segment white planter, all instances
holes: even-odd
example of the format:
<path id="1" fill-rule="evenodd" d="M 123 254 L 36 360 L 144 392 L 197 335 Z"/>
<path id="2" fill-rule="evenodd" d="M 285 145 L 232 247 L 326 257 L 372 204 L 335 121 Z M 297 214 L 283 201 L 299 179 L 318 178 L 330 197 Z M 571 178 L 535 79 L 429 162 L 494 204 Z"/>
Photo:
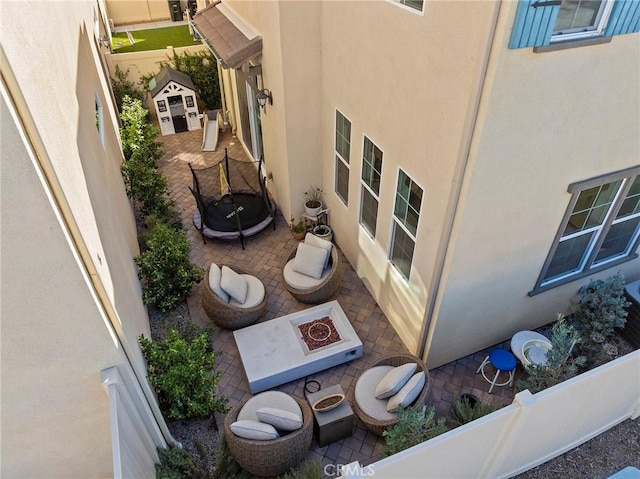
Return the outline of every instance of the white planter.
<path id="1" fill-rule="evenodd" d="M 316 218 L 318 215 L 322 210 L 322 204 L 320 204 L 320 206 L 316 208 L 309 208 L 305 203 L 305 211 L 308 217 Z"/>
<path id="2" fill-rule="evenodd" d="M 332 232 L 331 228 L 325 225 L 318 225 L 320 226 L 315 226 L 312 231 L 312 235 L 313 234 L 318 237 L 326 240 L 330 242 L 332 241 Z"/>

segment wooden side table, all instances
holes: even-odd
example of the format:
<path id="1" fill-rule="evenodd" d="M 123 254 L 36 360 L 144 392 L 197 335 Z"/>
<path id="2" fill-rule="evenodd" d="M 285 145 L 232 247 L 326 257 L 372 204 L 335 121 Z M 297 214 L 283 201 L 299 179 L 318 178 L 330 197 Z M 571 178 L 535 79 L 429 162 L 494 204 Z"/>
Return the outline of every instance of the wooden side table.
<path id="1" fill-rule="evenodd" d="M 341 404 L 333 409 L 325 412 L 321 412 L 313 411 L 314 417 L 314 428 L 316 432 L 319 446 L 322 447 L 328 444 L 351 436 L 353 431 L 354 417 L 354 413 L 346 397 Z M 334 394 L 344 394 L 340 385 L 335 385 L 325 389 L 321 389 L 316 392 L 306 394 L 307 401 L 312 405 L 317 401 L 327 396 Z"/>

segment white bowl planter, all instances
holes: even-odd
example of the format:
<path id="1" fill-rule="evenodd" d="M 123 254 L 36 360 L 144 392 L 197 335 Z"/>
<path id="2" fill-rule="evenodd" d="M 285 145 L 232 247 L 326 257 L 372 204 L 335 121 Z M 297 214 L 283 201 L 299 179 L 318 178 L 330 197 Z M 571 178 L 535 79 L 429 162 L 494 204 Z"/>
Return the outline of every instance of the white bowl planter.
<path id="1" fill-rule="evenodd" d="M 332 231 L 330 227 L 326 225 L 316 225 L 312 230 L 312 234 L 328 241 L 332 241 Z"/>
<path id="2" fill-rule="evenodd" d="M 306 214 L 310 217 L 315 218 L 319 215 L 322 210 L 323 207 L 321 202 L 306 202 L 305 205 L 305 210 Z M 320 206 L 314 207 L 307 206 L 310 204 L 312 205 L 319 204 L 319 205 Z"/>

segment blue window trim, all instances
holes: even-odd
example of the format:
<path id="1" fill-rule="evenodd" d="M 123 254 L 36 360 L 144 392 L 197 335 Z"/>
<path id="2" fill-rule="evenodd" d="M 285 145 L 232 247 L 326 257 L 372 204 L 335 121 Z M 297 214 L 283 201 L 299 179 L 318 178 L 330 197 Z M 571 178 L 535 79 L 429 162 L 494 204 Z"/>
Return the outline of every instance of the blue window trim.
<path id="1" fill-rule="evenodd" d="M 508 49 L 514 49 L 545 46 L 550 44 L 551 38 L 560 8 L 559 3 L 542 0 L 519 0 Z M 603 37 L 640 32 L 640 0 L 615 0 Z"/>

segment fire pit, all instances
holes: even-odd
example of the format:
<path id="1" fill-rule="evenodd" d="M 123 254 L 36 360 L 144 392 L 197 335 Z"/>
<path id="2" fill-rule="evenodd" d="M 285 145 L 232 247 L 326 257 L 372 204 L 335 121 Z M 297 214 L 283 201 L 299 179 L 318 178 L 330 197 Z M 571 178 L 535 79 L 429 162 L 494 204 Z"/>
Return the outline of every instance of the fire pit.
<path id="1" fill-rule="evenodd" d="M 248 381 L 251 392 L 256 393 L 361 357 L 363 353 L 363 345 L 338 302 L 334 300 L 310 308 L 234 331 L 234 336 Z"/>
<path id="2" fill-rule="evenodd" d="M 314 320 L 310 322 L 299 324 L 298 328 L 301 334 L 301 338 L 309 350 L 309 351 L 313 351 L 322 347 L 327 346 L 341 340 L 340 334 L 338 333 L 332 320 L 328 315 L 319 319 Z"/>

